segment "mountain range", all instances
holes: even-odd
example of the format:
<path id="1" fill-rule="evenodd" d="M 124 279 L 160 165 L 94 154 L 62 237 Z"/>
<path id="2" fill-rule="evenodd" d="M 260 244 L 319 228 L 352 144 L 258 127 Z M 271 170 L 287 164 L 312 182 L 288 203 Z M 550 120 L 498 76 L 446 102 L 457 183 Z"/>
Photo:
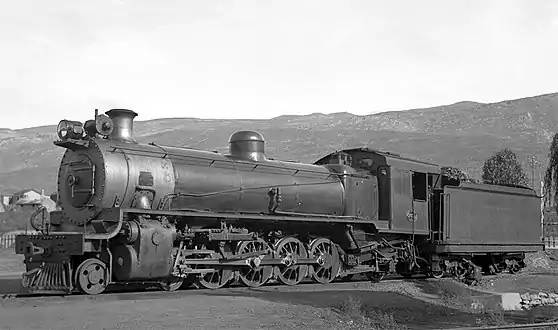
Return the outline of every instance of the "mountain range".
<path id="1" fill-rule="evenodd" d="M 528 158 L 533 155 L 539 159 L 541 172 L 546 168 L 548 151 L 553 134 L 558 130 L 558 93 L 554 93 L 513 100 L 491 103 L 462 102 L 430 108 L 378 113 L 361 116 L 345 112 L 326 114 L 317 113 L 299 116 L 282 116 L 266 120 L 227 120 L 188 118 L 170 118 L 134 122 L 135 138 L 141 143 L 155 142 L 162 145 L 184 146 L 226 152 L 228 148 L 228 137 L 236 130 L 256 130 L 262 133 L 266 140 L 266 155 L 271 158 L 307 162 L 312 162 L 335 150 L 352 147 L 368 147 L 398 153 L 409 157 L 460 168 L 473 177 L 480 178 L 483 161 L 503 147 L 511 148 L 522 162 L 527 174 L 531 178 L 531 168 L 528 164 Z M 53 142 L 56 138 L 56 124 L 16 130 L 0 129 L 0 192 L 7 193 L 26 188 L 44 189 L 47 194 L 56 190 L 57 170 L 64 149 L 54 146 Z"/>

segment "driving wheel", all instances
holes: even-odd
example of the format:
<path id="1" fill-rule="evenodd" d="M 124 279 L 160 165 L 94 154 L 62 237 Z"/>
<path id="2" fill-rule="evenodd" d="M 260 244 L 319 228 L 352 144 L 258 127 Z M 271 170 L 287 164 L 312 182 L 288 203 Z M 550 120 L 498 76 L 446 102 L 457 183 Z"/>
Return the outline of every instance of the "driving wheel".
<path id="1" fill-rule="evenodd" d="M 281 283 L 288 285 L 295 285 L 301 282 L 306 276 L 308 272 L 308 266 L 304 264 L 298 264 L 299 259 L 307 258 L 308 255 L 303 243 L 299 240 L 293 237 L 286 237 L 281 239 L 275 244 L 276 258 L 281 259 L 281 265 L 275 268 L 276 276 Z"/>
<path id="2" fill-rule="evenodd" d="M 237 248 L 237 255 L 253 252 L 261 252 L 261 255 L 252 257 L 247 260 L 248 266 L 242 266 L 238 271 L 239 281 L 246 286 L 253 287 L 258 287 L 266 283 L 273 275 L 273 266 L 261 266 L 260 264 L 263 259 L 267 258 L 272 259 L 273 257 L 273 251 L 267 243 L 263 239 L 259 238 L 257 240 L 251 241 L 241 241 Z"/>
<path id="3" fill-rule="evenodd" d="M 324 238 L 317 238 L 311 242 L 309 254 L 311 258 L 316 258 L 318 262 L 318 265 L 313 265 L 309 268 L 312 279 L 318 283 L 327 284 L 334 280 L 337 276 L 341 267 L 339 255 L 337 248 L 331 240 Z"/>

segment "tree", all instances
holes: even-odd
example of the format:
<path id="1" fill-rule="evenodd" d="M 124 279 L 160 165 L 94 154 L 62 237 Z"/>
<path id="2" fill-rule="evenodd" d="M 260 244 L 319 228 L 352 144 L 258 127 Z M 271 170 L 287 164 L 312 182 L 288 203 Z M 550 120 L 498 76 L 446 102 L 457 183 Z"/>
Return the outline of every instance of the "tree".
<path id="1" fill-rule="evenodd" d="M 558 133 L 556 133 L 553 138 L 550 148 L 549 159 L 549 163 L 547 167 L 544 179 L 544 197 L 548 203 L 551 199 L 553 191 L 554 193 L 554 201 L 558 200 L 558 190 L 557 192 L 558 184 Z M 556 203 L 557 212 L 558 210 L 558 203 Z"/>
<path id="2" fill-rule="evenodd" d="M 485 183 L 497 185 L 512 186 L 527 186 L 528 184 L 527 176 L 524 171 L 520 163 L 518 162 L 516 154 L 512 150 L 505 148 L 497 152 L 497 153 L 486 160 L 483 166 L 483 171 L 482 178 Z"/>

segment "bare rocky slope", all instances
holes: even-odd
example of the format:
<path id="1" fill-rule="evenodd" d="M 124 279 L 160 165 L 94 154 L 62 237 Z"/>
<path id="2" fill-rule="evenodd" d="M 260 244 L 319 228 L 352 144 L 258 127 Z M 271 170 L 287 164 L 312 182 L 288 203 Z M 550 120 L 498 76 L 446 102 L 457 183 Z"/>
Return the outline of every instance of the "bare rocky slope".
<path id="1" fill-rule="evenodd" d="M 437 107 L 359 116 L 344 112 L 326 115 L 318 113 L 304 116 L 282 116 L 267 120 L 211 120 L 191 118 L 178 118 L 137 121 L 135 125 L 135 136 L 141 142 L 155 141 L 159 144 L 184 146 L 226 152 L 229 135 L 237 130 L 246 129 L 258 130 L 263 133 L 267 141 L 266 153 L 270 158 L 311 162 L 337 149 L 362 146 L 386 150 L 445 165 L 458 166 L 473 176 L 479 177 L 483 161 L 500 148 L 508 147 L 515 151 L 527 167 L 527 156 L 536 155 L 545 168 L 550 141 L 558 126 L 558 93 L 520 99 L 488 104 L 465 102 Z M 56 190 L 57 169 L 63 150 L 54 146 L 56 125 L 51 125 L 18 130 L 0 129 L 0 192 L 8 192 L 30 187 L 51 192 Z M 89 118 L 67 118 L 82 121 Z"/>

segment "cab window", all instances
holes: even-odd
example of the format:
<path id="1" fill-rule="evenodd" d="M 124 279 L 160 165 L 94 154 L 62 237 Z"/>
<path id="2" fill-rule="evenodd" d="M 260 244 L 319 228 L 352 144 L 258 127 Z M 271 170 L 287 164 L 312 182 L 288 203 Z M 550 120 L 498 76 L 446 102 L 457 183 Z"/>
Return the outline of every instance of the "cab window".
<path id="1" fill-rule="evenodd" d="M 413 199 L 415 200 L 422 201 L 426 201 L 427 199 L 427 173 L 413 172 L 412 175 L 412 179 Z"/>

